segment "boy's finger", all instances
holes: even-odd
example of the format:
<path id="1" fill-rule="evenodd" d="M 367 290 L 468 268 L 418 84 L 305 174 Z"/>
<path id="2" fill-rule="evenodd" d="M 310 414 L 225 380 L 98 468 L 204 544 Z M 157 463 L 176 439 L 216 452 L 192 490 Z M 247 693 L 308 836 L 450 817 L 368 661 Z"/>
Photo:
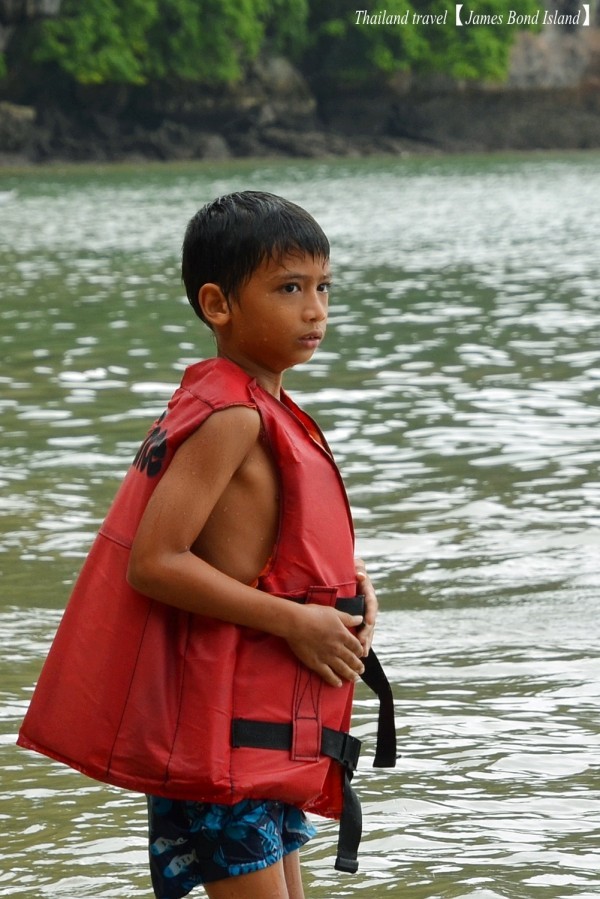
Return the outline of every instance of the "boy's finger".
<path id="1" fill-rule="evenodd" d="M 318 672 L 327 683 L 333 686 L 340 687 L 344 681 L 356 682 L 359 678 L 359 673 L 350 666 L 343 664 L 339 660 L 335 667 L 325 666 Z"/>
<path id="2" fill-rule="evenodd" d="M 364 622 L 363 615 L 352 615 L 348 613 L 344 612 L 338 612 L 340 619 L 345 626 L 350 628 L 354 628 L 362 626 Z"/>
<path id="3" fill-rule="evenodd" d="M 374 627 L 371 625 L 366 625 L 361 629 L 357 635 L 362 647 L 362 658 L 365 658 L 369 653 L 372 644 L 374 633 Z"/>

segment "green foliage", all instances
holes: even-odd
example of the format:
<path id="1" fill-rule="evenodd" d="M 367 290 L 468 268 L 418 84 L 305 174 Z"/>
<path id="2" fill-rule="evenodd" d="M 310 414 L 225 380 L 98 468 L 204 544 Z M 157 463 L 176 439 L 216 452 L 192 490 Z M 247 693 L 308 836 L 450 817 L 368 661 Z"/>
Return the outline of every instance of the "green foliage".
<path id="1" fill-rule="evenodd" d="M 269 37 L 274 46 L 285 46 L 299 33 L 306 18 L 306 0 L 169 0 L 64 0 L 59 18 L 43 23 L 34 59 L 41 62 L 54 62 L 79 82 L 89 84 L 108 82 L 140 84 L 152 80 L 172 77 L 208 83 L 223 83 L 235 81 L 242 75 L 245 63 L 255 58 Z"/>
<path id="2" fill-rule="evenodd" d="M 420 5 L 435 7 L 440 14 L 447 8 L 448 25 L 443 28 L 435 27 L 428 28 L 429 45 L 426 53 L 419 59 L 412 61 L 415 71 L 431 71 L 444 72 L 458 79 L 480 79 L 503 80 L 507 73 L 513 41 L 518 28 L 507 23 L 507 16 L 510 5 L 506 0 L 477 0 L 477 4 L 466 1 L 461 12 L 462 21 L 468 21 L 471 12 L 480 17 L 487 17 L 487 24 L 477 24 L 459 27 L 455 25 L 455 3 L 442 0 L 436 3 Z M 519 14 L 534 16 L 540 7 L 539 0 L 519 0 L 518 9 Z"/>
<path id="3" fill-rule="evenodd" d="M 270 0 L 268 16 L 266 22 L 266 38 L 267 46 L 284 53 L 299 61 L 308 43 L 308 36 L 307 27 L 309 15 L 310 0 Z"/>
<path id="4" fill-rule="evenodd" d="M 283 52 L 294 59 L 316 81 L 322 77 L 357 86 L 372 78 L 402 70 L 445 73 L 460 79 L 501 79 L 505 74 L 515 28 L 507 25 L 507 0 L 480 0 L 471 8 L 471 0 L 464 2 L 463 19 L 472 11 L 480 15 L 504 15 L 504 24 L 455 25 L 455 0 L 389 0 L 370 9 L 368 14 L 404 17 L 405 24 L 360 21 L 356 4 L 346 0 L 138 0 L 63 0 L 60 17 L 38 24 L 32 49 L 33 62 L 54 63 L 75 80 L 85 84 L 117 83 L 136 84 L 173 78 L 210 84 L 232 83 L 243 76 L 246 65 L 264 49 Z M 415 22 L 417 14 L 446 15 L 445 24 Z M 519 14 L 535 13 L 540 0 L 519 0 Z"/>
<path id="5" fill-rule="evenodd" d="M 312 38 L 311 58 L 322 61 L 322 72 L 340 83 L 359 84 L 376 75 L 406 70 L 422 73 L 440 72 L 459 79 L 502 79 L 506 74 L 515 27 L 506 24 L 509 5 L 505 0 L 479 0 L 474 7 L 465 1 L 462 16 L 467 21 L 470 8 L 479 15 L 503 15 L 503 24 L 486 23 L 460 27 L 455 24 L 455 0 L 391 0 L 366 12 L 374 18 L 379 11 L 385 12 L 386 21 L 367 20 L 359 15 L 358 5 L 342 0 L 331 0 L 326 4 L 312 2 L 309 32 Z M 539 6 L 538 0 L 519 0 L 519 14 L 534 14 Z M 443 16 L 443 24 L 419 21 L 421 15 Z"/>
<path id="6" fill-rule="evenodd" d="M 66 72 L 80 82 L 86 84 L 98 84 L 106 82 L 141 83 L 145 80 L 144 60 L 148 51 L 147 30 L 158 14 L 158 0 L 126 0 L 122 4 L 117 0 L 63 0 L 60 17 L 43 23 L 38 46 L 34 53 L 35 60 L 42 62 L 54 61 Z"/>
<path id="7" fill-rule="evenodd" d="M 244 62 L 255 57 L 261 48 L 264 35 L 264 23 L 269 5 L 267 0 L 185 0 L 159 0 L 160 13 L 149 32 L 150 51 L 147 76 L 161 78 L 175 76 L 182 79 L 212 83 L 233 82 L 241 76 Z"/>

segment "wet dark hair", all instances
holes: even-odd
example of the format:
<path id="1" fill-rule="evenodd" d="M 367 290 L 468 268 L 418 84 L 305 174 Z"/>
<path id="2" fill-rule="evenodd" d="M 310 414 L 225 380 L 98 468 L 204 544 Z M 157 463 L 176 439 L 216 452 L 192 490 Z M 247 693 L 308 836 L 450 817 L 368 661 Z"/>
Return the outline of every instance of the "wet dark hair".
<path id="1" fill-rule="evenodd" d="M 223 196 L 202 207 L 188 223 L 182 249 L 182 277 L 188 299 L 196 314 L 206 322 L 199 304 L 198 294 L 204 283 L 216 283 L 230 302 L 265 259 L 276 259 L 288 254 L 306 254 L 316 258 L 328 259 L 330 254 L 329 241 L 320 227 L 310 214 L 296 204 L 270 193 L 254 191 L 244 191 Z"/>

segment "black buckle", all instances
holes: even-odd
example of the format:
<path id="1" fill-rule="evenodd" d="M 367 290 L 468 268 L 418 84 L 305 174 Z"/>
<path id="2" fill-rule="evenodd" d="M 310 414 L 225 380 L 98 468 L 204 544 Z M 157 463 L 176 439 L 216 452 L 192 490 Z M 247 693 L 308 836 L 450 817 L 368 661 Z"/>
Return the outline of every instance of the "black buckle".
<path id="1" fill-rule="evenodd" d="M 342 749 L 339 760 L 346 769 L 352 772 L 356 770 L 359 760 L 362 742 L 348 733 L 342 733 Z"/>
<path id="2" fill-rule="evenodd" d="M 334 730 L 323 726 L 322 733 L 321 750 L 325 754 L 341 763 L 347 772 L 351 774 L 356 770 L 359 759 L 362 742 L 348 733 Z"/>

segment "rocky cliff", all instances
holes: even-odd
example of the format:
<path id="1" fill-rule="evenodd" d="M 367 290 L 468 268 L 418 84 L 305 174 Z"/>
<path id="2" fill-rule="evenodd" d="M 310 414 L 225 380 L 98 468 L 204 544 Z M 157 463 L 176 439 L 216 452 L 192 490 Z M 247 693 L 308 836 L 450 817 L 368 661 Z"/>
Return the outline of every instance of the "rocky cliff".
<path id="1" fill-rule="evenodd" d="M 86 160 L 224 158 L 231 156 L 320 156 L 509 149 L 571 149 L 600 147 L 600 28 L 591 26 L 570 31 L 551 25 L 538 34 L 523 33 L 514 48 L 509 79 L 505 85 L 459 84 L 442 79 L 412 79 L 406 76 L 377 82 L 354 93 L 321 83 L 309 83 L 287 60 L 275 57 L 260 59 L 248 69 L 247 76 L 240 85 L 213 91 L 193 84 L 155 85 L 143 88 L 79 87 L 71 83 L 39 85 L 34 103 L 25 103 L 16 88 L 0 97 L 0 161 Z M 0 27 L 11 30 L 30 17 L 56 14 L 61 0 L 0 0 Z"/>
<path id="2" fill-rule="evenodd" d="M 0 51 L 4 50 L 16 27 L 33 21 L 39 18 L 58 15 L 62 0 L 0 0 Z"/>

